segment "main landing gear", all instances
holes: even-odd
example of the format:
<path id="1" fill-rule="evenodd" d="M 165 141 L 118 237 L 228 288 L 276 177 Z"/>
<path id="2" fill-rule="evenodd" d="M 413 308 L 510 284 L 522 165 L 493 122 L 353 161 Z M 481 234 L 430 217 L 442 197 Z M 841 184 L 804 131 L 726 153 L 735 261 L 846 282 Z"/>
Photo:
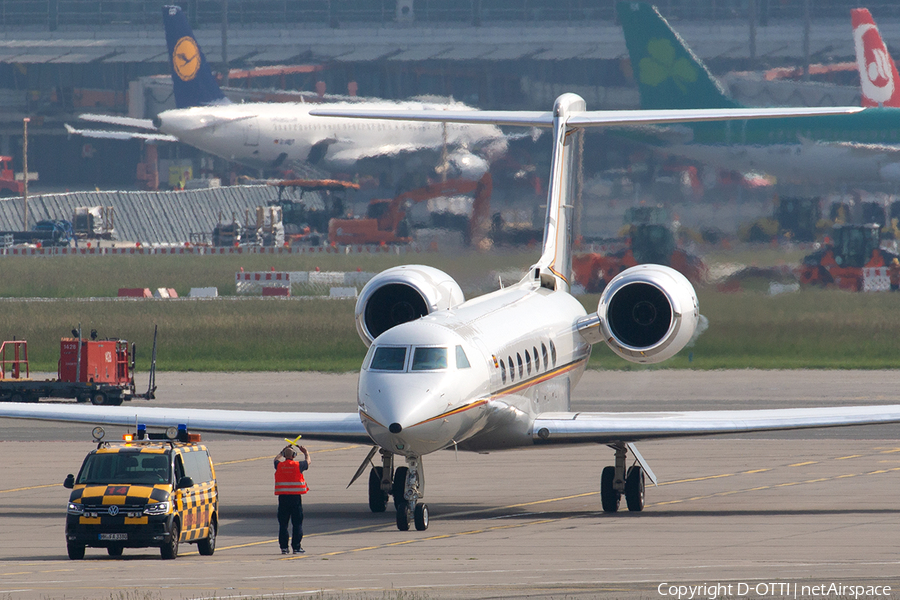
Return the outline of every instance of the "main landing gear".
<path id="1" fill-rule="evenodd" d="M 375 512 L 385 512 L 389 496 L 393 496 L 397 526 L 400 531 L 408 531 L 412 522 L 417 530 L 422 531 L 427 529 L 429 522 L 428 506 L 419 500 L 424 497 L 424 473 L 421 457 L 410 457 L 406 459 L 407 465 L 393 469 L 393 454 L 381 449 L 382 466 L 373 466 L 369 474 L 368 496 L 370 511 Z"/>
<path id="2" fill-rule="evenodd" d="M 645 503 L 645 475 L 650 477 L 651 481 L 656 485 L 656 477 L 649 469 L 642 457 L 633 444 L 624 444 L 619 443 L 610 446 L 615 450 L 615 465 L 605 467 L 601 474 L 601 501 L 603 512 L 614 513 L 618 511 L 622 496 L 625 496 L 628 511 L 639 512 L 643 510 Z M 631 450 L 635 458 L 635 464 L 626 468 L 627 450 Z"/>

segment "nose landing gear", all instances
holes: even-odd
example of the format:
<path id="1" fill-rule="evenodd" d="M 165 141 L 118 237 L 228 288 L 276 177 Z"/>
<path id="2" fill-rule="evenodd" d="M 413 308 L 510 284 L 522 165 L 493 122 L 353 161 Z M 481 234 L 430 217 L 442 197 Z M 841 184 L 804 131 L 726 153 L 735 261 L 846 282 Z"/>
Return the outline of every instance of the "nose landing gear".
<path id="1" fill-rule="evenodd" d="M 424 472 L 421 457 L 407 457 L 407 467 L 398 467 L 395 473 L 393 491 L 397 526 L 400 531 L 407 531 L 410 527 L 410 522 L 414 522 L 416 530 L 422 531 L 427 529 L 429 522 L 428 506 L 418 501 L 424 497 Z"/>

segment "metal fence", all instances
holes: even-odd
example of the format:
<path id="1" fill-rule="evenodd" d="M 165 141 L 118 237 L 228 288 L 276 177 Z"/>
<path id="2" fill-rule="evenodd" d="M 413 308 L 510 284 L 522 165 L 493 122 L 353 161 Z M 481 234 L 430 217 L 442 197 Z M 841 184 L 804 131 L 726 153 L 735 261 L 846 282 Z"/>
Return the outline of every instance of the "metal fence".
<path id="1" fill-rule="evenodd" d="M 510 22 L 562 22 L 613 21 L 616 0 L 226 0 L 187 0 L 180 3 L 194 25 L 213 25 L 221 22 L 223 5 L 227 3 L 229 24 L 233 27 L 308 23 L 336 27 L 346 24 L 470 23 L 477 26 Z M 0 0 L 0 24 L 7 26 L 37 26 L 51 29 L 103 25 L 158 26 L 161 18 L 161 2 L 145 0 Z M 876 18 L 900 17 L 900 4 L 894 0 L 863 2 L 854 0 L 657 0 L 656 4 L 667 18 L 697 20 L 747 20 L 752 12 L 761 25 L 775 19 L 799 19 L 809 10 L 812 20 L 826 18 L 846 18 L 850 7 L 866 6 Z"/>

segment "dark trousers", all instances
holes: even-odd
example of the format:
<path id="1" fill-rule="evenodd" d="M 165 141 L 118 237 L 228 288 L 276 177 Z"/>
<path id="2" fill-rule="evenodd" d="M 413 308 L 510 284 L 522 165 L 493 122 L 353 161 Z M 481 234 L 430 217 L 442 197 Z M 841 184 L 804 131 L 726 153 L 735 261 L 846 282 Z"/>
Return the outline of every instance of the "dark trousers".
<path id="1" fill-rule="evenodd" d="M 295 494 L 278 496 L 279 545 L 283 549 L 289 548 L 289 539 L 293 541 L 291 547 L 295 550 L 301 549 L 303 512 L 302 508 L 301 495 Z M 289 521 L 292 525 L 291 537 L 289 538 L 288 527 Z"/>

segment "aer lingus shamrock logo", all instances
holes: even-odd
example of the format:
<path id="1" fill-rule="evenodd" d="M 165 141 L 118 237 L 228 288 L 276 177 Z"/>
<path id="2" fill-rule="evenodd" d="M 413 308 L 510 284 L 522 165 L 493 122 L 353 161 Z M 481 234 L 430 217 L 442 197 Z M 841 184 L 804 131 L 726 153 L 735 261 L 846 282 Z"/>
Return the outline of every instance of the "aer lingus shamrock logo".
<path id="1" fill-rule="evenodd" d="M 648 56 L 641 59 L 638 66 L 640 82 L 655 87 L 670 77 L 682 92 L 686 93 L 687 89 L 686 84 L 696 81 L 698 76 L 696 69 L 686 57 L 675 58 L 675 50 L 670 41 L 666 39 L 654 39 L 648 43 L 647 48 Z"/>

